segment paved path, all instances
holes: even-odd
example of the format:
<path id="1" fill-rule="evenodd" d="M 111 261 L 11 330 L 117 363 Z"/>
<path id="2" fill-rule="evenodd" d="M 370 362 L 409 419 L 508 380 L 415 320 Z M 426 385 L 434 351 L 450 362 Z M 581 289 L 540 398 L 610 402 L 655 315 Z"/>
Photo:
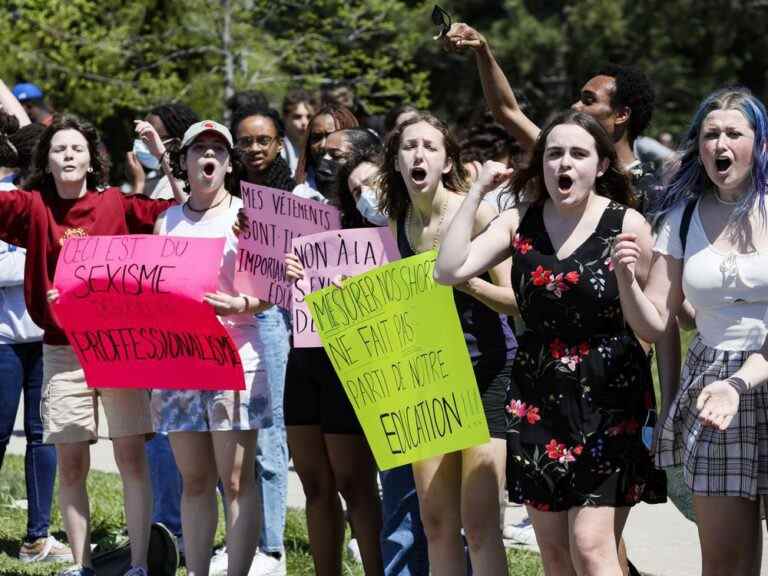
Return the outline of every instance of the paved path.
<path id="1" fill-rule="evenodd" d="M 672 504 L 654 506 L 640 505 L 635 507 L 630 515 L 625 532 L 625 539 L 629 552 L 629 556 L 643 573 L 656 576 L 696 576 L 701 573 L 697 533 L 695 525 L 687 521 Z M 92 465 L 94 469 L 110 472 L 117 472 L 110 441 L 103 439 L 91 447 Z M 303 508 L 306 502 L 296 472 L 290 471 L 288 487 L 288 504 L 292 507 Z M 17 417 L 14 435 L 9 446 L 9 452 L 19 454 L 24 451 L 23 421 Z M 524 514 L 521 507 L 507 507 L 506 512 L 507 521 L 519 521 Z M 768 559 L 763 562 L 761 576 L 768 576 Z M 764 532 L 763 548 L 768 558 L 768 538 Z M 99 421 L 106 423 L 103 413 Z M 103 437 L 107 431 L 102 430 Z"/>

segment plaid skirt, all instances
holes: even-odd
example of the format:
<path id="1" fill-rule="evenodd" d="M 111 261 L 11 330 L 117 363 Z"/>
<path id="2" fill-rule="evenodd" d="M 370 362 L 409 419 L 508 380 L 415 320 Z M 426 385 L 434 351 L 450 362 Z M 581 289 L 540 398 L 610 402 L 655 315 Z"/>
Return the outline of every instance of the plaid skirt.
<path id="1" fill-rule="evenodd" d="M 702 425 L 695 405 L 700 392 L 707 385 L 715 381 L 726 379 L 740 368 L 750 353 L 719 350 L 705 345 L 698 334 L 691 343 L 682 373 L 680 389 L 665 421 L 656 446 L 656 461 L 658 466 L 666 468 L 681 465 L 685 482 L 695 495 L 708 496 L 733 496 L 753 499 L 768 494 L 768 388 L 762 386 L 742 394 L 738 411 L 727 430 L 723 431 Z"/>

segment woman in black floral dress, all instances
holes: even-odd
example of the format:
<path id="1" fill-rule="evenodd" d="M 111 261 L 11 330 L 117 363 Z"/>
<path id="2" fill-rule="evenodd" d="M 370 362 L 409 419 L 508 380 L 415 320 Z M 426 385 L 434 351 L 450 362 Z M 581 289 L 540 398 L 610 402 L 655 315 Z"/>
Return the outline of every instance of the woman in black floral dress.
<path id="1" fill-rule="evenodd" d="M 643 216 L 630 208 L 633 198 L 626 176 L 619 169 L 612 142 L 592 117 L 571 111 L 559 115 L 539 136 L 530 165 L 516 174 L 512 184 L 518 206 L 503 213 L 484 233 L 471 242 L 466 224 L 485 192 L 497 186 L 509 175 L 499 164 L 487 163 L 453 222 L 441 247 L 436 270 L 440 281 L 455 284 L 513 253 L 512 279 L 519 308 L 527 329 L 521 336 L 514 368 L 514 390 L 507 410 L 510 418 L 508 468 L 509 499 L 528 505 L 547 574 L 621 574 L 616 547 L 631 506 L 641 501 L 656 502 L 665 500 L 664 474 L 654 468 L 641 434 L 655 405 L 648 358 L 622 316 L 617 286 L 609 255 L 615 236 L 623 231 L 649 237 Z M 650 257 L 650 247 L 645 245 L 637 276 L 644 281 Z M 530 190 L 525 202 L 519 201 L 522 190 Z"/>

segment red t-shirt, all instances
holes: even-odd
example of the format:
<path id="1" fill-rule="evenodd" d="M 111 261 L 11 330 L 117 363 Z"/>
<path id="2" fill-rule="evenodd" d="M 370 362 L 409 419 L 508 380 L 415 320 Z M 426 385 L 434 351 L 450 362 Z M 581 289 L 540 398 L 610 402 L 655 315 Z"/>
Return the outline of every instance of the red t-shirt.
<path id="1" fill-rule="evenodd" d="M 67 345 L 68 341 L 47 300 L 46 292 L 52 288 L 58 256 L 65 239 L 77 236 L 86 236 L 140 234 L 152 234 L 155 219 L 172 204 L 175 200 L 152 200 L 141 195 L 126 196 L 117 188 L 109 188 L 102 191 L 88 191 L 82 198 L 67 200 L 60 198 L 55 191 L 46 192 L 17 190 L 0 192 L 0 239 L 27 249 L 24 286 L 26 304 L 31 317 L 44 331 L 44 343 L 54 345 Z"/>

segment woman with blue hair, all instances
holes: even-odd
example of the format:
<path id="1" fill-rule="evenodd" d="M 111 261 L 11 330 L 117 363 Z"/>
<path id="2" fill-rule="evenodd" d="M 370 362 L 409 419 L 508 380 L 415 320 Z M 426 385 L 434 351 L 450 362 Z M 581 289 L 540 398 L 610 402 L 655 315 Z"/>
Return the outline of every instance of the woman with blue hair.
<path id="1" fill-rule="evenodd" d="M 625 318 L 641 338 L 656 342 L 679 311 L 684 298 L 693 306 L 697 334 L 690 346 L 679 390 L 663 424 L 656 447 L 657 463 L 666 468 L 682 464 L 685 481 L 692 492 L 699 531 L 704 575 L 725 574 L 749 575 L 759 573 L 762 541 L 759 498 L 768 495 L 768 389 L 754 387 L 768 380 L 765 342 L 768 331 L 768 268 L 765 264 L 768 238 L 765 198 L 768 181 L 768 116 L 763 105 L 745 88 L 726 88 L 709 95 L 697 110 L 672 172 L 659 212 L 663 218 L 654 249 L 654 257 L 644 291 L 634 276 L 642 238 L 627 233 L 618 237 L 612 252 Z"/>

